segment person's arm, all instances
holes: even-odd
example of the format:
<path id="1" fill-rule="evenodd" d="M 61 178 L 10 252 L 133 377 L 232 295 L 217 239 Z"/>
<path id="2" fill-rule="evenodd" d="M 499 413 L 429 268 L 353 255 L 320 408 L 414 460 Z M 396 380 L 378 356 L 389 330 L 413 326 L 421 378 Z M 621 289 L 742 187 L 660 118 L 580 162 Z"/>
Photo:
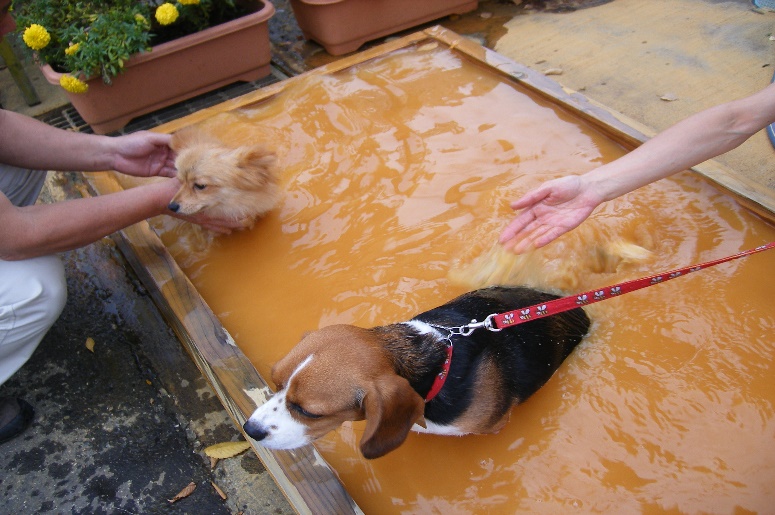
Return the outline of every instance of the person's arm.
<path id="1" fill-rule="evenodd" d="M 37 120 L 17 113 L 0 109 L 0 162 L 31 169 L 66 171 L 91 171 L 114 170 L 130 175 L 146 177 L 151 176 L 175 177 L 174 154 L 169 147 L 170 135 L 145 131 L 123 136 L 112 137 L 73 132 L 55 128 Z"/>
<path id="2" fill-rule="evenodd" d="M 185 216 L 175 216 L 166 208 L 179 187 L 178 179 L 170 178 L 140 186 L 116 193 L 49 204 L 40 204 L 24 207 L 16 207 L 4 195 L 0 194 L 0 259 L 11 261 L 30 258 L 79 248 L 133 224 L 157 215 L 167 214 L 195 223 L 221 234 L 227 234 L 243 227 L 241 221 L 229 220 L 213 220 L 201 215 Z"/>
<path id="3" fill-rule="evenodd" d="M 581 224 L 598 205 L 652 182 L 689 168 L 735 148 L 775 120 L 775 83 L 751 96 L 714 107 L 691 116 L 669 128 L 626 155 L 580 176 L 569 176 L 549 181 L 527 193 L 510 206 L 522 212 L 501 232 L 500 242 L 516 253 L 543 246 Z"/>
<path id="4" fill-rule="evenodd" d="M 15 207 L 5 195 L 0 194 L 0 259 L 17 260 L 69 250 L 88 244 L 125 227 L 154 216 L 165 214 L 198 224 L 217 233 L 226 234 L 243 227 L 241 221 L 210 218 L 200 214 L 189 216 L 175 214 L 168 210 L 168 204 L 181 185 L 175 177 L 174 154 L 169 147 L 170 135 L 144 131 L 124 136 L 112 137 L 70 132 L 55 128 L 29 117 L 0 109 L 0 162 L 33 169 L 100 171 L 112 169 L 126 174 L 143 177 L 159 176 L 167 178 L 110 195 L 73 200 L 52 204 L 40 204 L 24 207 Z"/>
<path id="5" fill-rule="evenodd" d="M 167 180 L 109 195 L 65 201 L 52 204 L 40 204 L 24 207 L 15 207 L 4 195 L 0 196 L 0 260 L 16 260 L 51 254 L 84 246 L 125 227 L 150 217 L 162 214 L 167 210 L 167 204 L 177 188 L 177 179 Z"/>

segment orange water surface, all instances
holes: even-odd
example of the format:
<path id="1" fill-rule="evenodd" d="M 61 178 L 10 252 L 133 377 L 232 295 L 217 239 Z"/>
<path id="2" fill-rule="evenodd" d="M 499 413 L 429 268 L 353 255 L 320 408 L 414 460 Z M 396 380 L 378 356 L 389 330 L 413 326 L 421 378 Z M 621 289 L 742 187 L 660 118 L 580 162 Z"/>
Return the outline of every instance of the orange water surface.
<path id="1" fill-rule="evenodd" d="M 234 138 L 259 135 L 278 150 L 285 193 L 281 206 L 249 231 L 221 238 L 218 245 L 196 260 L 174 245 L 174 234 L 163 235 L 201 294 L 263 376 L 307 331 L 338 322 L 366 326 L 402 322 L 469 289 L 493 282 L 515 282 L 571 293 L 714 259 L 775 240 L 775 227 L 740 207 L 731 197 L 689 172 L 650 185 L 601 207 L 582 227 L 541 250 L 519 258 L 509 275 L 478 274 L 498 253 L 494 241 L 513 215 L 507 203 L 542 181 L 562 174 L 583 172 L 621 155 L 625 150 L 568 112 L 515 85 L 512 81 L 441 46 L 427 45 L 390 54 L 335 74 L 292 81 L 282 93 L 254 109 L 212 119 Z M 498 434 L 457 437 L 411 434 L 404 445 L 381 459 L 366 461 L 357 450 L 364 423 L 349 423 L 317 442 L 318 450 L 337 471 L 351 496 L 366 513 L 728 513 L 771 512 L 775 503 L 775 251 L 728 263 L 587 308 L 594 323 L 588 336 L 544 388 L 513 411 L 510 423 Z M 616 253 L 620 242 L 644 250 L 646 256 L 628 260 Z"/>

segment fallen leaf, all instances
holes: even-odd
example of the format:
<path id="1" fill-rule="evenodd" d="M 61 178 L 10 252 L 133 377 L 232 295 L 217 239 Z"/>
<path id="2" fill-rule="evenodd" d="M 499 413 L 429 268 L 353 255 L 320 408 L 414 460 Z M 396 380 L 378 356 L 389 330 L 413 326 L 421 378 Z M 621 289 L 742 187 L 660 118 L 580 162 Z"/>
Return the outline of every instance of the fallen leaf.
<path id="1" fill-rule="evenodd" d="M 564 71 L 560 68 L 550 68 L 544 71 L 544 75 L 561 75 Z"/>
<path id="2" fill-rule="evenodd" d="M 213 470 L 216 466 L 219 460 L 220 459 L 211 456 L 210 459 L 211 470 L 212 468 Z"/>
<path id="3" fill-rule="evenodd" d="M 670 101 L 674 101 L 678 100 L 678 96 L 672 93 L 667 93 L 661 96 L 660 95 L 660 99 L 670 102 Z"/>
<path id="4" fill-rule="evenodd" d="M 85 346 L 89 351 L 93 353 L 94 351 L 95 341 L 92 337 L 88 337 L 85 342 Z"/>
<path id="5" fill-rule="evenodd" d="M 196 484 L 192 481 L 176 495 L 172 499 L 168 499 L 168 502 L 174 503 L 180 500 L 189 496 L 193 493 L 196 488 Z"/>
<path id="6" fill-rule="evenodd" d="M 228 499 L 227 498 L 226 494 L 212 481 L 211 482 L 211 483 L 217 494 L 224 500 Z"/>
<path id="7" fill-rule="evenodd" d="M 230 442 L 225 442 L 212 445 L 204 449 L 205 454 L 213 458 L 224 459 L 232 457 L 242 453 L 250 447 L 250 443 L 243 440 L 242 441 Z"/>

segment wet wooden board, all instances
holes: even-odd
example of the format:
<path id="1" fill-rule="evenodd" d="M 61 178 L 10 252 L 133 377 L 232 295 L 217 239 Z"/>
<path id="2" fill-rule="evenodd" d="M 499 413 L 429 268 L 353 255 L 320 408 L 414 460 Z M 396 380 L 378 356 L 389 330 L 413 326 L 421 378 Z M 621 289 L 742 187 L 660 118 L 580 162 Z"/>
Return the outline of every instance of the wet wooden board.
<path id="1" fill-rule="evenodd" d="M 267 390 L 267 383 L 242 352 L 168 252 L 154 231 L 144 222 L 128 228 L 116 235 L 117 243 L 146 286 L 162 312 L 238 427 L 242 425 Z M 382 45 L 263 89 L 256 91 L 158 127 L 157 131 L 170 133 L 223 112 L 247 107 L 270 99 L 294 81 L 311 74 L 327 74 L 343 70 L 397 50 L 433 43 L 442 44 L 512 79 L 601 130 L 613 140 L 629 148 L 634 148 L 648 138 L 649 134 L 632 121 L 588 100 L 580 94 L 564 89 L 551 79 L 441 27 L 432 28 Z M 272 451 L 256 444 L 253 448 L 298 513 L 362 513 L 347 492 L 336 475 L 312 446 L 292 451 Z M 735 175 L 732 171 L 709 161 L 695 170 L 735 195 L 739 200 L 770 220 L 774 220 L 775 202 L 772 193 Z M 111 174 L 91 173 L 85 175 L 96 194 L 107 194 L 122 188 Z"/>

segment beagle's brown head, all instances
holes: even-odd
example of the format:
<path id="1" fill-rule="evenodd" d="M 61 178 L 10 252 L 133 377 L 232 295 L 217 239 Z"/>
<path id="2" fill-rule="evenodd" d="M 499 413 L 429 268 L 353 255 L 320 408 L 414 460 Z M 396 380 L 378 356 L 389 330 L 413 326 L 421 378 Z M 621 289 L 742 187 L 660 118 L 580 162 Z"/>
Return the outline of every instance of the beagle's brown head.
<path id="1" fill-rule="evenodd" d="M 244 425 L 245 432 L 268 448 L 289 449 L 303 446 L 337 428 L 345 421 L 366 420 L 366 428 L 360 443 L 361 453 L 368 459 L 380 457 L 401 445 L 415 422 L 423 420 L 424 401 L 412 388 L 407 380 L 396 374 L 392 363 L 376 333 L 370 330 L 346 325 L 335 325 L 310 333 L 273 367 L 272 378 L 277 387 L 277 393 L 255 411 Z"/>

